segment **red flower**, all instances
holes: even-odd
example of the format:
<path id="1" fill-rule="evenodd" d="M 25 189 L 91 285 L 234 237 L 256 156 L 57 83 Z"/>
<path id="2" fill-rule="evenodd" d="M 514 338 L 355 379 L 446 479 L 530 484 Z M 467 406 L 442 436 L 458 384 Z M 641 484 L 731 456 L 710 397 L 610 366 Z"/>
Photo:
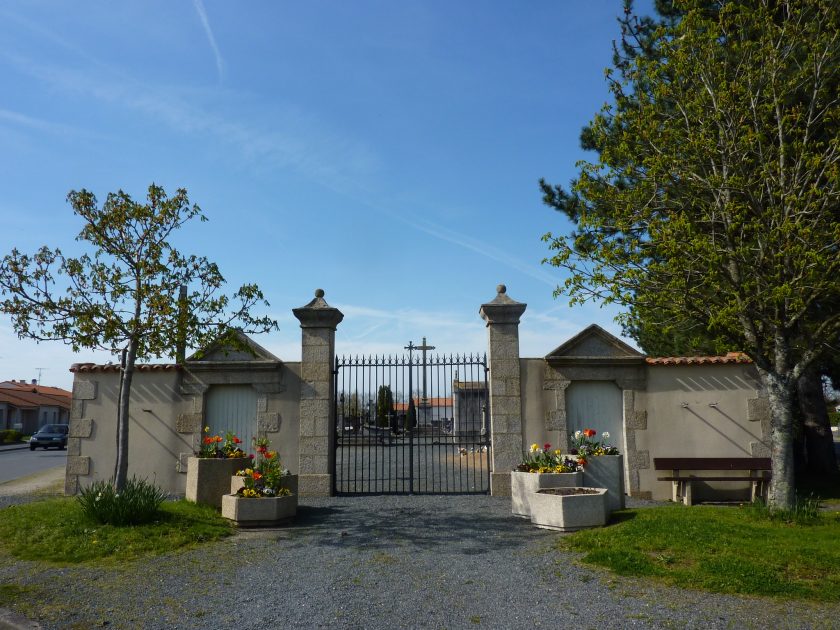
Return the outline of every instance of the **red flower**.
<path id="1" fill-rule="evenodd" d="M 266 453 L 267 451 L 267 447 L 263 446 L 258 446 L 257 449 L 256 449 L 258 453 Z"/>
<path id="2" fill-rule="evenodd" d="M 255 455 L 253 454 L 249 454 L 249 458 L 253 460 L 255 457 Z"/>
<path id="3" fill-rule="evenodd" d="M 549 443 L 545 443 L 543 449 L 545 451 L 549 451 L 551 446 Z"/>
<path id="4" fill-rule="evenodd" d="M 590 438 L 596 435 L 597 431 L 590 429 L 585 429 L 583 432 L 586 437 Z"/>
<path id="5" fill-rule="evenodd" d="M 234 436 L 233 438 L 233 442 L 236 444 L 237 444 L 241 443 L 241 439 L 237 438 L 239 437 Z"/>
<path id="6" fill-rule="evenodd" d="M 211 437 L 207 436 L 203 438 L 203 440 L 204 444 L 208 445 L 214 443 L 214 439 Z"/>

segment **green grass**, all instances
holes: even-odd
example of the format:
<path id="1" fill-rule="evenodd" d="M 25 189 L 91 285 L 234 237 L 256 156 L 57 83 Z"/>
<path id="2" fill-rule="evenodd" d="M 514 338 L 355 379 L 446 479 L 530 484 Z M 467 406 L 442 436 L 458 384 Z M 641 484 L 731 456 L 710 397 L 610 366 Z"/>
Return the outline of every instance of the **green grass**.
<path id="1" fill-rule="evenodd" d="M 584 552 L 583 561 L 608 568 L 621 575 L 649 577 L 671 585 L 722 593 L 758 595 L 782 598 L 835 602 L 840 600 L 840 514 L 825 514 L 813 525 L 797 525 L 766 519 L 757 509 L 702 506 L 675 506 L 620 511 L 614 514 L 617 523 L 608 527 L 581 531 L 559 540 L 559 548 Z"/>
<path id="2" fill-rule="evenodd" d="M 159 519 L 143 525 L 118 527 L 98 524 L 84 516 L 76 499 L 59 498 L 8 507 L 0 511 L 0 550 L 20 559 L 54 562 L 60 564 L 92 563 L 102 565 L 116 564 L 149 556 L 153 556 L 215 540 L 231 534 L 233 530 L 227 520 L 218 515 L 214 509 L 183 501 L 163 503 Z"/>

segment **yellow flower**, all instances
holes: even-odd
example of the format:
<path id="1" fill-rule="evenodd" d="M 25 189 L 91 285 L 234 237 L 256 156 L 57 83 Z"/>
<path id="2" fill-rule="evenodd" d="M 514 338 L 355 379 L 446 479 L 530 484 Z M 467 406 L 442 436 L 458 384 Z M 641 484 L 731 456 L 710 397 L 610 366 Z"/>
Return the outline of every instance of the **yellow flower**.
<path id="1" fill-rule="evenodd" d="M 530 448 L 530 452 L 535 452 L 539 451 L 539 445 L 535 443 L 533 444 L 532 444 Z"/>
<path id="2" fill-rule="evenodd" d="M 209 433 L 210 429 L 210 427 L 205 425 L 204 430 L 205 433 Z"/>
<path id="3" fill-rule="evenodd" d="M 563 453 L 561 451 L 560 449 L 556 449 L 554 452 L 554 455 L 559 456 Z"/>

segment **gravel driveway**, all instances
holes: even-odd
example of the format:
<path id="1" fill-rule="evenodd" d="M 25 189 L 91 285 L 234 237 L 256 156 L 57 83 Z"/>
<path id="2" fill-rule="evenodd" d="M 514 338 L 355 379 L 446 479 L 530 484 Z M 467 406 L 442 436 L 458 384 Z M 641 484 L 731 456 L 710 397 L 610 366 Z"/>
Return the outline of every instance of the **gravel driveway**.
<path id="1" fill-rule="evenodd" d="M 562 534 L 540 530 L 509 514 L 509 500 L 480 496 L 383 496 L 354 498 L 302 499 L 296 525 L 283 529 L 243 532 L 220 543 L 114 569 L 56 568 L 20 561 L 0 567 L 0 585 L 40 585 L 56 596 L 43 604 L 40 622 L 44 628 L 228 628 L 238 630 L 277 628 L 558 628 L 784 628 L 839 627 L 840 607 L 715 595 L 656 586 L 575 564 L 575 555 L 553 551 L 552 544 Z"/>

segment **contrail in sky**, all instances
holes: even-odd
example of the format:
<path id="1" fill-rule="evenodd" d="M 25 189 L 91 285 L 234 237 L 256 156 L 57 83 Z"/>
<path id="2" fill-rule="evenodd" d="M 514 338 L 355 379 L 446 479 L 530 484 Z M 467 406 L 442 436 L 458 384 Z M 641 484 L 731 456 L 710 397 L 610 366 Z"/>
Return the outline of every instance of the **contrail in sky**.
<path id="1" fill-rule="evenodd" d="M 206 35 L 214 54 L 220 81 L 224 74 L 224 64 L 205 10 L 202 0 L 193 0 L 194 5 L 203 26 Z"/>

